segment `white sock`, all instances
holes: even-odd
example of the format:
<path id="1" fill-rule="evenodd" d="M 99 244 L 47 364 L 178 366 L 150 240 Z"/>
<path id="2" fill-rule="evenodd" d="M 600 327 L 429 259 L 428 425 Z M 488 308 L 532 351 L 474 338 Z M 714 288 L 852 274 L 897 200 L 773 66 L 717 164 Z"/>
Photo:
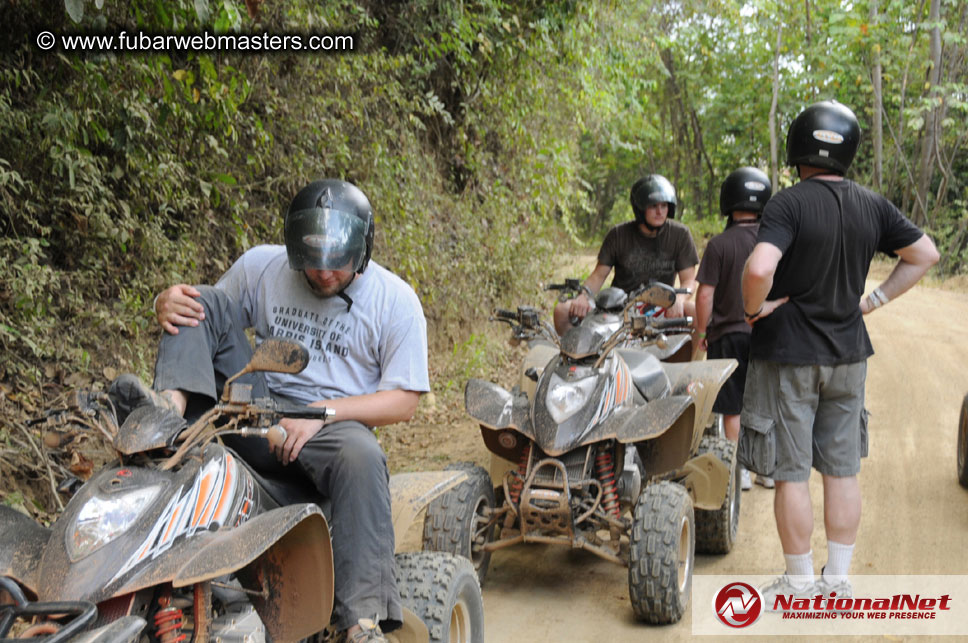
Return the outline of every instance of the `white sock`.
<path id="1" fill-rule="evenodd" d="M 796 555 L 784 554 L 786 565 L 786 573 L 789 578 L 792 585 L 799 590 L 804 588 L 814 583 L 815 581 L 812 556 L 812 550 L 804 554 Z"/>
<path id="2" fill-rule="evenodd" d="M 842 581 L 846 581 L 855 545 L 847 545 L 828 540 L 828 558 L 822 575 L 828 580 L 835 582 Z"/>

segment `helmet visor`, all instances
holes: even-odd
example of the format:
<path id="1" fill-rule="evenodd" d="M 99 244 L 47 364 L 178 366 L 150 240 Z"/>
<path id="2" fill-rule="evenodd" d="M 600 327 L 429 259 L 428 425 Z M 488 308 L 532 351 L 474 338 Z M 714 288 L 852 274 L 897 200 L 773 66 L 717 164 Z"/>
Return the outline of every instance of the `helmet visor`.
<path id="1" fill-rule="evenodd" d="M 338 270 L 356 272 L 363 263 L 366 251 L 366 223 L 357 216 L 334 209 L 317 207 L 292 213 L 286 218 L 285 237 L 290 268 L 297 270 L 314 269 L 321 270 Z"/>

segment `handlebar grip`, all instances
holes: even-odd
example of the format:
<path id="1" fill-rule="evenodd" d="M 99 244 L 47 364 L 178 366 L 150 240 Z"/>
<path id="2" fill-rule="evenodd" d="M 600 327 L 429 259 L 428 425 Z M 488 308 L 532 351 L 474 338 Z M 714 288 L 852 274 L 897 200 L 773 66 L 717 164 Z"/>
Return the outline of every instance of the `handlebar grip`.
<path id="1" fill-rule="evenodd" d="M 687 316 L 687 317 L 664 319 L 658 319 L 653 322 L 653 328 L 658 329 L 664 329 L 674 327 L 686 327 L 692 325 L 692 318 Z"/>
<path id="2" fill-rule="evenodd" d="M 562 290 L 568 287 L 564 284 L 548 284 L 545 288 L 545 290 Z"/>
<path id="3" fill-rule="evenodd" d="M 275 449 L 283 446 L 288 436 L 287 431 L 280 425 L 274 425 L 268 429 L 266 437 L 271 447 Z"/>
<path id="4" fill-rule="evenodd" d="M 283 415 L 288 418 L 325 420 L 335 415 L 335 411 L 331 408 L 327 407 L 315 407 L 305 406 L 281 411 Z"/>
<path id="5" fill-rule="evenodd" d="M 517 319 L 518 315 L 516 311 L 511 311 L 503 309 L 494 309 L 494 316 L 500 318 Z"/>

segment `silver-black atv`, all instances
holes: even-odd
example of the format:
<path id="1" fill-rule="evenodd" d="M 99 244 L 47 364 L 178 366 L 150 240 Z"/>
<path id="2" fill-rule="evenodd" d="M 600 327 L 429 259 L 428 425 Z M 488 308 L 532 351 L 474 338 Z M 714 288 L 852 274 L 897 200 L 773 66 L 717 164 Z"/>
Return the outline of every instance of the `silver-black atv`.
<path id="1" fill-rule="evenodd" d="M 147 406 L 136 408 L 118 428 L 110 400 L 103 394 L 78 394 L 69 407 L 47 413 L 42 428 L 53 434 L 84 427 L 105 433 L 119 457 L 83 484 L 50 529 L 11 509 L 0 505 L 0 638 L 51 635 L 50 641 L 145 641 L 167 643 L 186 641 L 294 641 L 318 636 L 330 622 L 333 603 L 334 569 L 329 529 L 322 508 L 326 501 L 312 490 L 281 490 L 262 478 L 216 438 L 227 433 L 261 436 L 271 441 L 286 439 L 278 421 L 287 417 L 326 419 L 331 409 L 281 405 L 269 398 L 252 398 L 250 386 L 232 382 L 231 377 L 218 404 L 190 426 L 167 410 Z M 469 561 L 447 553 L 397 553 L 397 582 L 405 609 L 404 626 L 387 637 L 395 641 L 483 642 L 483 607 L 477 575 Z M 461 472 L 431 472 L 391 476 L 391 505 L 397 544 L 409 525 L 434 498 L 468 479 Z M 300 372 L 308 362 L 308 353 L 300 344 L 273 339 L 262 342 L 244 371 Z M 301 495 L 307 501 L 289 505 L 292 497 Z M 47 442 L 58 443 L 69 438 L 63 435 Z"/>
<path id="2" fill-rule="evenodd" d="M 521 543 L 553 544 L 585 549 L 628 568 L 629 595 L 637 618 L 656 624 L 678 622 L 688 605 L 695 552 L 725 553 L 731 550 L 738 528 L 740 491 L 734 444 L 724 438 L 703 435 L 718 391 L 736 366 L 735 360 L 663 363 L 646 347 L 666 341 L 665 334 L 688 332 L 689 318 L 662 320 L 636 312 L 638 305 L 669 307 L 674 302 L 675 290 L 662 284 L 652 285 L 629 297 L 613 330 L 597 324 L 581 324 L 559 338 L 534 308 L 495 312 L 494 319 L 511 324 L 514 339 L 530 342 L 519 385 L 508 391 L 488 381 L 471 379 L 465 389 L 466 411 L 480 423 L 483 439 L 492 456 L 491 472 L 469 467 L 470 478 L 430 504 L 424 526 L 424 548 L 461 554 L 470 557 L 483 580 L 492 551 Z"/>

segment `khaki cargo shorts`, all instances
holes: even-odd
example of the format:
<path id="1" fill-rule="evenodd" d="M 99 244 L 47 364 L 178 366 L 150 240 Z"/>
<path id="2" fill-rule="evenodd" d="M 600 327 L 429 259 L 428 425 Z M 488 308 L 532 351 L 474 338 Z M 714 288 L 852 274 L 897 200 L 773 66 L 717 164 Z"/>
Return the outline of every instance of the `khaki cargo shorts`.
<path id="1" fill-rule="evenodd" d="M 868 454 L 868 414 L 864 406 L 867 360 L 833 366 L 791 365 L 751 359 L 748 370 L 741 417 L 741 431 L 738 449 L 738 461 L 749 470 L 783 481 L 805 481 L 809 479 L 811 466 L 822 474 L 838 477 L 856 476 L 860 469 L 860 459 Z"/>

